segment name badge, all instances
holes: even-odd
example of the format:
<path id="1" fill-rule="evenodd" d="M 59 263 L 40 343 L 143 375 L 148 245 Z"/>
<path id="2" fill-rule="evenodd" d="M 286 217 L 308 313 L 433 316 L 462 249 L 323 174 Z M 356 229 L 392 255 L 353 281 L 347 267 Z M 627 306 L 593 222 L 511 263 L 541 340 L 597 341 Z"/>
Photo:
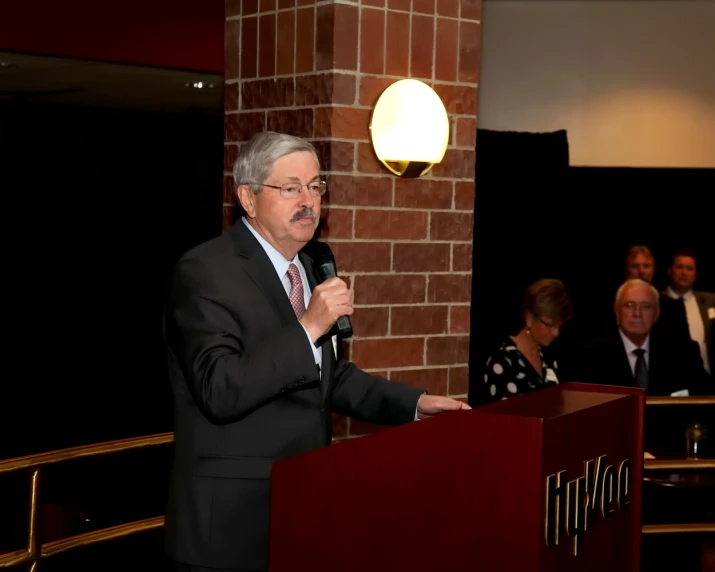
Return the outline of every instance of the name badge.
<path id="1" fill-rule="evenodd" d="M 553 369 L 547 367 L 546 372 L 545 379 L 552 382 L 559 383 L 559 381 Z"/>

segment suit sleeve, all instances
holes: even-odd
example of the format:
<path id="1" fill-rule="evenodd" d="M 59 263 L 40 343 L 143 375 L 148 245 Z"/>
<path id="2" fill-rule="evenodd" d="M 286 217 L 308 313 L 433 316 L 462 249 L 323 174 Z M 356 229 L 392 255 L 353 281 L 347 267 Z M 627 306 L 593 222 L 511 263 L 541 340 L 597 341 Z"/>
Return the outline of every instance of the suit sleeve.
<path id="1" fill-rule="evenodd" d="M 271 332 L 267 339 L 256 341 L 249 346 L 245 344 L 244 327 L 222 301 L 220 289 L 210 272 L 199 260 L 181 260 L 176 269 L 165 309 L 164 324 L 165 339 L 173 361 L 180 370 L 198 407 L 209 420 L 218 424 L 238 420 L 280 394 L 319 382 L 319 376 L 309 342 L 301 325 L 297 321 Z"/>
<path id="2" fill-rule="evenodd" d="M 418 398 L 426 391 L 369 374 L 361 370 L 352 363 L 342 360 L 337 365 L 334 386 L 331 398 L 332 409 L 338 413 L 365 421 L 386 425 L 397 425 L 414 421 Z"/>

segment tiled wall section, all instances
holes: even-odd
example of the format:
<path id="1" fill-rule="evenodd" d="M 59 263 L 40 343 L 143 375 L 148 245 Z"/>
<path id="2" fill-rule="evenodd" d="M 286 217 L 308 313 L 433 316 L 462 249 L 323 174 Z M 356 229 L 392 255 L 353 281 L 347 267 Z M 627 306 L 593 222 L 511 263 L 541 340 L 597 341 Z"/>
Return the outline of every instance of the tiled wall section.
<path id="1" fill-rule="evenodd" d="M 373 0 L 334 3 L 297 0 L 227 0 L 226 45 L 224 227 L 233 224 L 235 197 L 230 171 L 241 143 L 265 128 L 310 138 L 318 147 L 329 188 L 325 198 L 320 236 L 331 244 L 341 273 L 351 283 L 356 311 L 353 317 L 355 335 L 345 346 L 352 360 L 366 370 L 428 389 L 429 393 L 466 398 L 473 219 L 475 143 L 479 65 L 481 0 Z M 393 82 L 406 77 L 422 79 L 440 95 L 450 116 L 451 140 L 445 159 L 426 176 L 416 180 L 400 180 L 383 168 L 372 153 L 368 129 L 370 112 L 382 91 Z M 357 436 L 380 428 L 372 425 L 335 416 L 335 437 Z"/>

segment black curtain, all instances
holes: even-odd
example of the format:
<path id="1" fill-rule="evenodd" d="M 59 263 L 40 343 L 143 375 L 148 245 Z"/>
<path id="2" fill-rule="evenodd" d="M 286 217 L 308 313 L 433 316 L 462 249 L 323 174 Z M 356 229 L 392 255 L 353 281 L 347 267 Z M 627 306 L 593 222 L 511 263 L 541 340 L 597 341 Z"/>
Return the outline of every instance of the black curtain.
<path id="1" fill-rule="evenodd" d="M 559 231 L 562 221 L 542 207 L 547 202 L 552 202 L 562 195 L 569 165 L 569 150 L 566 130 L 546 133 L 505 132 L 477 129 L 476 174 L 470 355 L 470 403 L 478 405 L 486 359 L 507 335 L 517 333 L 520 326 L 519 305 L 523 291 L 532 281 L 557 274 L 558 267 L 543 254 L 555 250 L 561 237 Z"/>
<path id="2" fill-rule="evenodd" d="M 172 429 L 172 400 L 168 379 L 161 321 L 169 271 L 183 251 L 222 232 L 223 114 L 168 113 L 11 101 L 0 102 L 0 182 L 3 192 L 5 242 L 4 317 L 7 378 L 5 397 L 0 400 L 0 425 L 9 437 L 0 444 L 0 458 Z"/>

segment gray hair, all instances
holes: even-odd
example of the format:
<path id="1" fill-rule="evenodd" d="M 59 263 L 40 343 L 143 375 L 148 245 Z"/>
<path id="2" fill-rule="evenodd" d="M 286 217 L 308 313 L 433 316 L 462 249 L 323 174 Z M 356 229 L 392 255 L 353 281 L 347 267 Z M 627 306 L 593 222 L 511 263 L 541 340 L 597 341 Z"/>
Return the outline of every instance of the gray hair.
<path id="1" fill-rule="evenodd" d="M 260 183 L 265 182 L 268 178 L 275 162 L 282 157 L 294 152 L 304 151 L 311 152 L 320 168 L 320 163 L 315 147 L 308 141 L 291 135 L 269 131 L 256 134 L 243 148 L 233 165 L 233 176 L 236 189 L 241 184 L 253 183 L 249 185 L 254 194 L 260 193 L 263 188 Z"/>
<path id="2" fill-rule="evenodd" d="M 625 281 L 618 289 L 615 298 L 615 303 L 617 306 L 626 289 L 631 287 L 640 286 L 645 287 L 650 290 L 655 302 L 656 309 L 659 309 L 659 294 L 656 288 L 651 284 L 644 280 L 637 278 L 633 278 Z"/>

